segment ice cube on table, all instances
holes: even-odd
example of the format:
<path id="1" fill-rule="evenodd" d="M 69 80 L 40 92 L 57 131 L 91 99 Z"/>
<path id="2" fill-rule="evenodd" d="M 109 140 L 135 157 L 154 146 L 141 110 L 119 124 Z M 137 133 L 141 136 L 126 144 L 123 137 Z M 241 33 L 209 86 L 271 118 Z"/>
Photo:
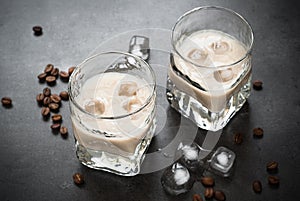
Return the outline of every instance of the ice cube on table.
<path id="1" fill-rule="evenodd" d="M 212 156 L 210 162 L 210 166 L 213 171 L 222 175 L 225 176 L 225 177 L 230 175 L 230 171 L 234 163 L 235 159 L 236 156 L 234 152 L 227 148 L 222 146 L 218 148 Z"/>
<path id="2" fill-rule="evenodd" d="M 195 181 L 194 180 L 191 176 L 187 168 L 182 165 L 179 163 L 174 163 L 174 164 L 167 168 L 164 172 L 161 178 L 161 183 L 163 187 L 164 190 L 168 193 L 172 195 L 178 195 L 182 193 L 186 193 L 187 192 L 192 188 Z"/>
<path id="3" fill-rule="evenodd" d="M 131 53 L 137 56 L 138 56 L 144 60 L 147 61 L 149 57 L 150 51 L 149 40 L 150 39 L 144 36 L 140 36 L 136 35 L 132 37 L 129 44 L 129 53 Z"/>
<path id="4" fill-rule="evenodd" d="M 228 157 L 227 153 L 225 152 L 221 152 L 221 153 L 217 155 L 217 160 L 220 165 L 225 166 L 227 165 L 229 160 Z"/>
<path id="5" fill-rule="evenodd" d="M 203 152 L 208 151 L 208 150 L 201 149 L 201 148 L 197 143 L 193 142 L 191 143 L 181 142 L 178 147 L 176 151 L 175 156 L 179 158 L 179 162 L 184 166 L 191 172 L 194 173 L 198 173 L 196 174 L 201 175 L 205 168 L 205 160 L 203 160 L 200 158 L 200 154 Z"/>

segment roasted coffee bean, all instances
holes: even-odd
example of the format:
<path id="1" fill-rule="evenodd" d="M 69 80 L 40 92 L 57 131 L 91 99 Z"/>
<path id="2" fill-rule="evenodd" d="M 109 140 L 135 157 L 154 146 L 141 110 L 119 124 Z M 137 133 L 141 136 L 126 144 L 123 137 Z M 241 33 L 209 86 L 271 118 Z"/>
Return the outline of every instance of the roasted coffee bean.
<path id="1" fill-rule="evenodd" d="M 263 82 L 260 80 L 257 80 L 253 81 L 253 89 L 257 90 L 261 90 L 262 88 Z"/>
<path id="2" fill-rule="evenodd" d="M 74 65 L 73 67 L 71 67 L 68 69 L 68 73 L 70 77 L 71 75 L 75 69 L 76 67 Z"/>
<path id="3" fill-rule="evenodd" d="M 43 107 L 41 111 L 42 116 L 44 117 L 48 117 L 50 114 L 50 109 L 47 107 Z"/>
<path id="4" fill-rule="evenodd" d="M 261 193 L 262 189 L 262 185 L 260 181 L 259 180 L 255 180 L 254 182 L 253 180 L 252 187 L 254 192 L 257 193 Z"/>
<path id="5" fill-rule="evenodd" d="M 59 74 L 59 69 L 57 68 L 53 68 L 53 69 L 50 74 L 52 76 L 53 76 L 57 78 Z"/>
<path id="6" fill-rule="evenodd" d="M 60 132 L 62 136 L 66 136 L 68 134 L 68 130 L 65 126 L 61 126 L 60 128 Z"/>
<path id="7" fill-rule="evenodd" d="M 60 71 L 60 73 L 59 74 L 62 80 L 67 81 L 69 78 L 69 74 L 68 73 L 64 71 Z"/>
<path id="8" fill-rule="evenodd" d="M 259 138 L 263 137 L 264 132 L 262 128 L 258 127 L 253 129 L 253 133 L 254 137 L 258 137 Z"/>
<path id="9" fill-rule="evenodd" d="M 200 180 L 203 185 L 206 186 L 213 186 L 214 184 L 214 179 L 211 177 L 202 177 Z"/>
<path id="10" fill-rule="evenodd" d="M 49 107 L 51 111 L 57 111 L 59 108 L 59 104 L 55 103 L 51 103 L 47 106 Z"/>
<path id="11" fill-rule="evenodd" d="M 53 116 L 51 117 L 53 122 L 61 122 L 62 120 L 62 115 L 58 114 L 53 114 L 55 115 L 51 115 Z"/>
<path id="12" fill-rule="evenodd" d="M 267 163 L 266 167 L 268 172 L 269 170 L 271 172 L 272 171 L 276 171 L 278 168 L 278 163 L 275 161 L 270 161 L 272 162 Z"/>
<path id="13" fill-rule="evenodd" d="M 53 94 L 50 96 L 51 102 L 55 103 L 60 104 L 61 100 L 60 96 L 56 94 Z"/>
<path id="14" fill-rule="evenodd" d="M 1 100 L 3 106 L 7 108 L 11 107 L 12 105 L 12 99 L 8 97 L 3 97 Z"/>
<path id="15" fill-rule="evenodd" d="M 47 87 L 43 89 L 43 93 L 45 97 L 49 97 L 51 94 L 51 89 Z"/>
<path id="16" fill-rule="evenodd" d="M 69 98 L 68 92 L 66 91 L 61 91 L 63 92 L 59 92 L 61 93 L 59 94 L 62 100 L 68 100 Z"/>
<path id="17" fill-rule="evenodd" d="M 44 70 L 44 74 L 45 73 L 49 75 L 54 68 L 55 67 L 51 64 L 47 64 Z"/>
<path id="18" fill-rule="evenodd" d="M 56 79 L 56 78 L 57 77 L 53 76 L 50 75 L 46 77 L 46 81 L 48 84 L 52 84 L 55 83 Z"/>
<path id="19" fill-rule="evenodd" d="M 41 93 L 36 96 L 36 101 L 39 103 L 43 103 L 43 101 L 45 97 L 43 93 Z"/>
<path id="20" fill-rule="evenodd" d="M 226 200 L 226 196 L 225 196 L 224 192 L 220 191 L 221 190 L 216 190 L 214 193 L 214 198 L 219 201 L 225 201 Z"/>
<path id="21" fill-rule="evenodd" d="M 46 73 L 42 73 L 37 76 L 40 82 L 44 82 L 46 77 L 47 77 L 47 74 Z"/>
<path id="22" fill-rule="evenodd" d="M 236 133 L 234 136 L 234 140 L 235 144 L 241 144 L 243 141 L 243 137 L 241 133 Z"/>
<path id="23" fill-rule="evenodd" d="M 206 199 L 209 199 L 213 197 L 214 193 L 214 192 L 213 188 L 206 188 L 204 192 L 204 195 Z"/>
<path id="24" fill-rule="evenodd" d="M 55 123 L 51 125 L 51 129 L 54 130 L 59 130 L 61 126 L 61 124 L 57 123 Z"/>
<path id="25" fill-rule="evenodd" d="M 35 36 L 41 36 L 43 33 L 42 27 L 37 25 L 38 26 L 34 26 L 32 29 L 34 33 Z"/>
<path id="26" fill-rule="evenodd" d="M 84 183 L 84 179 L 83 175 L 79 173 L 75 173 L 73 176 L 73 180 L 76 185 L 80 185 Z"/>
<path id="27" fill-rule="evenodd" d="M 279 182 L 279 178 L 276 176 L 269 176 L 268 179 L 268 183 L 273 186 L 278 186 L 280 181 Z"/>
<path id="28" fill-rule="evenodd" d="M 193 197 L 193 201 L 203 201 L 203 200 L 199 194 L 194 194 Z"/>
<path id="29" fill-rule="evenodd" d="M 51 101 L 50 97 L 45 97 L 43 100 L 43 104 L 44 106 L 48 106 L 51 102 Z"/>

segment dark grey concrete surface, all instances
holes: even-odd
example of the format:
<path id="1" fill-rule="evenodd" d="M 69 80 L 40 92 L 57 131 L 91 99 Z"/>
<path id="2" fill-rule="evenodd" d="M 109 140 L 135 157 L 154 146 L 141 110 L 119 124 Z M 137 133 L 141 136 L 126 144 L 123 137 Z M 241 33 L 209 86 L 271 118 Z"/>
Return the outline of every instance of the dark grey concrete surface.
<path id="1" fill-rule="evenodd" d="M 52 1 L 26 0 L 0 0 L 0 97 L 9 96 L 13 99 L 13 107 L 9 109 L 0 107 L 0 200 L 6 201 L 29 200 L 96 200 L 111 201 L 115 200 L 144 201 L 191 200 L 194 193 L 203 194 L 203 186 L 197 182 L 189 193 L 176 197 L 168 196 L 161 187 L 160 178 L 163 170 L 133 177 L 122 177 L 99 171 L 92 170 L 79 164 L 74 153 L 74 143 L 68 109 L 68 102 L 64 102 L 61 111 L 64 118 L 63 124 L 69 128 L 69 137 L 65 139 L 51 133 L 49 121 L 43 121 L 34 97 L 47 85 L 39 83 L 36 77 L 43 69 L 46 64 L 51 63 L 63 70 L 79 63 L 94 51 L 101 49 L 101 43 L 109 40 L 112 45 L 119 46 L 110 38 L 132 30 L 148 28 L 159 28 L 168 32 L 179 16 L 192 8 L 205 5 L 218 5 L 232 9 L 243 15 L 252 25 L 255 35 L 255 43 L 253 51 L 253 78 L 264 80 L 263 91 L 253 91 L 248 102 L 223 131 L 218 146 L 226 146 L 235 151 L 237 158 L 233 175 L 228 180 L 214 175 L 216 182 L 215 188 L 224 190 L 228 201 L 269 201 L 300 200 L 299 188 L 300 172 L 300 114 L 299 77 L 300 51 L 300 6 L 297 0 L 284 1 L 276 0 L 250 0 L 198 1 L 194 0 L 176 1 L 141 0 L 83 1 L 56 0 Z M 165 146 L 175 137 L 178 125 L 186 125 L 186 133 L 194 128 L 192 123 L 185 119 L 169 107 L 164 97 L 165 68 L 154 66 L 159 82 L 159 130 L 152 142 L 149 152 Z M 267 183 L 268 174 L 265 169 L 265 164 L 271 160 L 279 161 L 279 170 L 277 174 L 281 182 L 278 189 L 271 188 Z M 72 174 L 78 171 L 84 174 L 86 183 L 81 187 L 73 185 Z M 263 190 L 261 194 L 256 194 L 252 191 L 251 182 L 256 179 L 261 179 Z M 150 62 L 157 64 L 168 61 L 167 54 L 152 55 Z M 253 139 L 252 128 L 260 126 L 265 132 L 263 139 Z M 237 132 L 241 132 L 245 135 L 242 145 L 234 145 L 233 134 Z M 44 34 L 39 37 L 33 36 L 31 28 L 37 24 L 44 28 Z M 58 81 L 52 89 L 54 93 L 67 88 L 67 84 Z M 199 129 L 195 141 L 201 144 L 206 132 Z M 157 36 L 151 42 L 164 44 L 170 39 Z M 128 43 L 124 40 L 121 46 Z"/>

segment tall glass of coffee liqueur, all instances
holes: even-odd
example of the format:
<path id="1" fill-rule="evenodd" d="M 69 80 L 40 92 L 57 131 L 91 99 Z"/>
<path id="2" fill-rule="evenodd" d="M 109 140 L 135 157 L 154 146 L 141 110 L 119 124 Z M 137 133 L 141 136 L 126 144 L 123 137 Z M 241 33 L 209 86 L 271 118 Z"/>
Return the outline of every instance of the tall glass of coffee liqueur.
<path id="1" fill-rule="evenodd" d="M 209 6 L 196 8 L 186 13 L 179 18 L 172 31 L 172 36 L 171 40 L 173 49 L 171 53 L 168 74 L 166 95 L 170 105 L 182 114 L 196 123 L 199 127 L 207 130 L 216 131 L 223 128 L 243 105 L 250 94 L 251 70 L 251 53 L 253 42 L 253 33 L 251 27 L 245 19 L 234 11 L 225 8 Z"/>

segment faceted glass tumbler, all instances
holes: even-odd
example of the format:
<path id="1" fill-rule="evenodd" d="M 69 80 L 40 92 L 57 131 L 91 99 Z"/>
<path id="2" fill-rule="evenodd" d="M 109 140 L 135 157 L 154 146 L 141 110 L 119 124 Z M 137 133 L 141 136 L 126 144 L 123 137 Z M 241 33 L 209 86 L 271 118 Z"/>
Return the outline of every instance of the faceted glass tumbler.
<path id="1" fill-rule="evenodd" d="M 209 6 L 196 8 L 188 12 L 181 16 L 173 27 L 171 40 L 173 49 L 170 56 L 170 64 L 168 72 L 166 96 L 171 106 L 184 116 L 189 118 L 201 128 L 208 130 L 215 131 L 222 129 L 243 105 L 246 101 L 250 94 L 250 85 L 252 72 L 251 59 L 251 52 L 254 38 L 252 30 L 249 24 L 242 16 L 235 12 L 226 8 Z"/>
<path id="2" fill-rule="evenodd" d="M 145 61 L 138 57 L 131 54 L 119 52 L 106 52 L 98 54 L 87 59 L 76 68 L 70 77 L 68 90 L 70 97 L 70 109 L 76 148 L 76 155 L 81 163 L 91 168 L 106 171 L 124 176 L 132 176 L 138 174 L 147 149 L 155 132 L 156 122 L 155 114 L 156 110 L 155 102 L 156 98 L 156 82 L 154 73 L 152 69 Z"/>

